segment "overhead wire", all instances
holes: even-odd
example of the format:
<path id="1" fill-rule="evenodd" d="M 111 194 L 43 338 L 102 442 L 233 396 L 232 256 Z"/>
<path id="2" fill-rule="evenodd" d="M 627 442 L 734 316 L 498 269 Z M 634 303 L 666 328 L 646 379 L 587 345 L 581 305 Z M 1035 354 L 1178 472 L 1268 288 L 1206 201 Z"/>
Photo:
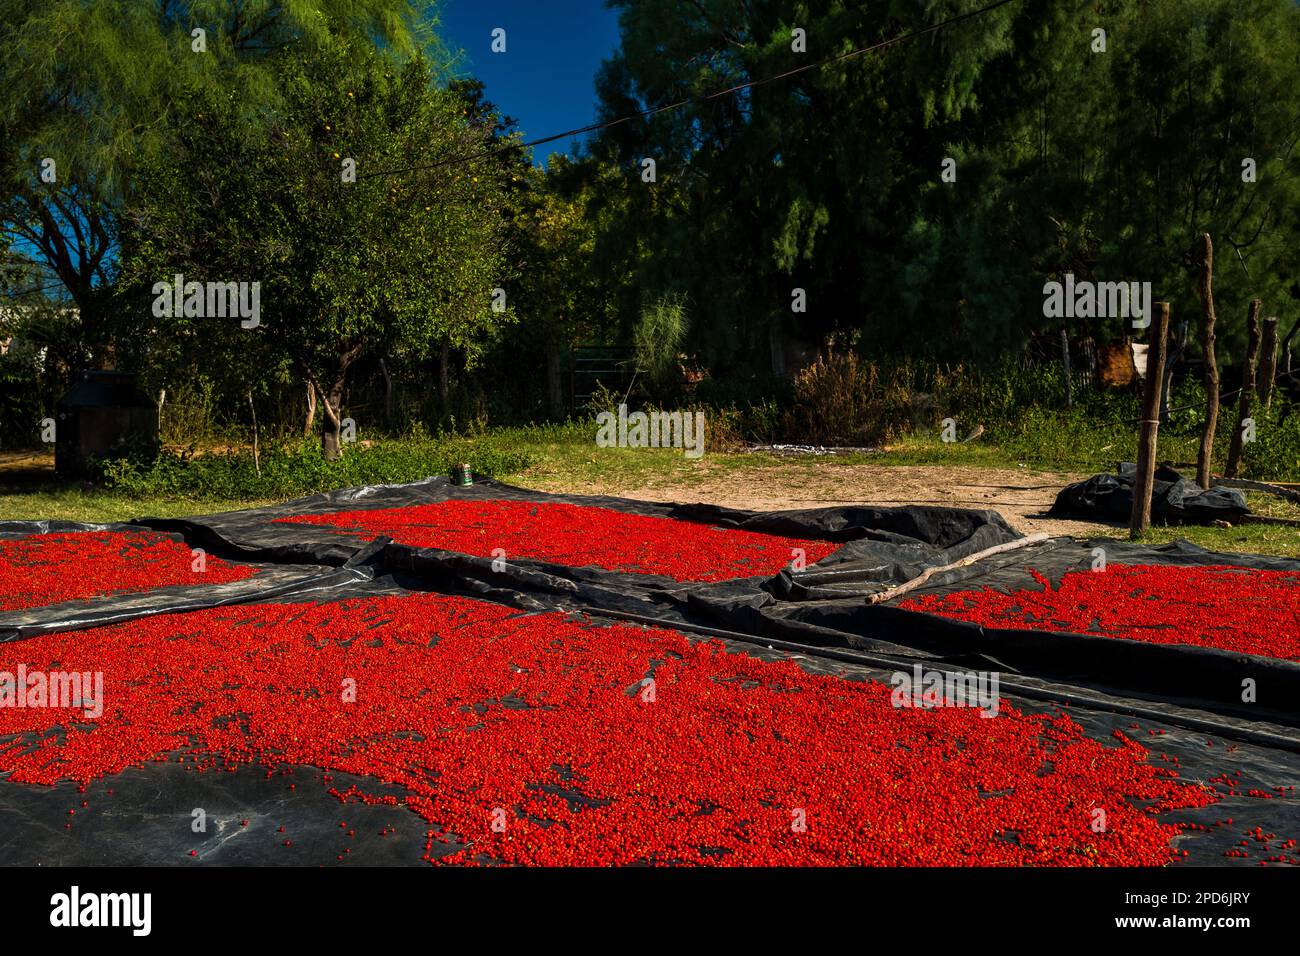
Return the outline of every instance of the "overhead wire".
<path id="1" fill-rule="evenodd" d="M 707 93 L 682 98 L 669 103 L 643 109 L 609 120 L 593 123 L 523 142 L 508 142 L 474 153 L 450 157 L 434 162 L 358 175 L 357 179 L 397 175 L 471 162 L 506 151 L 531 148 L 575 136 L 610 128 L 636 120 L 675 110 L 690 105 L 705 103 L 858 57 L 940 31 L 1008 5 L 1017 0 L 994 0 L 994 2 L 925 27 L 775 74 Z"/>

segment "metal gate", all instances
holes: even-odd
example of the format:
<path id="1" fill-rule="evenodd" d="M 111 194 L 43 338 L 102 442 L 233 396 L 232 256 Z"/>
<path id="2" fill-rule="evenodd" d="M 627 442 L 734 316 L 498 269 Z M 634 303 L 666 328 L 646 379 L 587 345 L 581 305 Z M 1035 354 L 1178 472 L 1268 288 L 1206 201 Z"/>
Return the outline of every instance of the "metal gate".
<path id="1" fill-rule="evenodd" d="M 575 346 L 570 349 L 569 380 L 570 413 L 575 415 L 582 411 L 600 384 L 623 395 L 629 390 L 635 375 L 635 350 L 629 346 Z"/>

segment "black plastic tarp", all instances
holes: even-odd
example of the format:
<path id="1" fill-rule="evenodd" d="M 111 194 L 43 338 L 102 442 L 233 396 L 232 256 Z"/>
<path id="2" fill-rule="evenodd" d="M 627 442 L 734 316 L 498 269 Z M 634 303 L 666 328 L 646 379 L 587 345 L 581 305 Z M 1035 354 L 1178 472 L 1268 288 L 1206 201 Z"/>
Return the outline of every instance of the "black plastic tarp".
<path id="1" fill-rule="evenodd" d="M 1168 731 L 1159 742 L 1191 767 L 1206 759 L 1207 739 L 1229 741 L 1206 769 L 1247 769 L 1265 789 L 1300 781 L 1300 663 L 1187 645 L 1153 644 L 1104 635 L 990 628 L 901 608 L 898 600 L 869 605 L 866 598 L 925 571 L 1021 538 L 996 512 L 934 507 L 849 507 L 757 513 L 712 506 L 643 502 L 596 496 L 551 495 L 480 479 L 466 489 L 439 478 L 407 485 L 350 489 L 265 508 L 180 519 L 142 519 L 124 526 L 166 532 L 229 561 L 254 562 L 260 573 L 237 584 L 168 589 L 0 614 L 0 641 L 227 603 L 306 601 L 428 590 L 471 596 L 531 611 L 564 611 L 680 629 L 691 636 L 721 638 L 730 649 L 760 656 L 793 656 L 805 669 L 879 679 L 919 662 L 936 669 L 995 670 L 1003 675 L 1004 696 L 1029 711 L 1068 703 L 1070 714 L 1099 736 L 1136 722 Z M 623 512 L 838 543 L 837 552 L 802 571 L 704 583 L 521 558 L 493 559 L 310 525 L 277 523 L 277 518 L 458 500 L 499 499 L 597 506 Z M 1110 563 L 1185 566 L 1227 565 L 1273 571 L 1300 571 L 1300 559 L 1209 552 L 1185 542 L 1149 547 L 1105 538 L 1086 542 L 1057 537 L 936 575 L 906 598 L 987 587 L 1012 592 L 1035 586 L 1030 568 L 1052 581 L 1092 566 L 1100 552 Z M 264 794 L 256 772 L 241 770 L 202 799 L 244 806 L 273 799 L 275 814 L 320 837 L 287 854 L 276 840 L 230 840 L 204 858 L 231 863 L 334 862 L 334 836 L 317 817 L 337 814 L 337 806 L 302 787 L 295 796 Z M 51 840 L 0 841 L 0 862 L 109 862 L 136 827 L 149 826 L 147 809 L 104 820 L 77 850 Z M 352 862 L 417 862 L 423 850 L 423 823 L 394 808 L 368 808 L 365 812 L 402 835 Z M 0 817 L 22 822 L 29 832 L 46 833 L 57 801 L 42 801 L 20 786 L 0 786 Z M 172 788 L 218 787 L 211 779 L 177 783 L 175 770 L 147 767 L 125 773 L 121 799 Z M 1297 831 L 1293 800 L 1243 804 L 1268 829 Z M 1179 847 L 1195 849 L 1189 861 L 1225 863 L 1223 836 L 1199 832 L 1180 838 Z M 65 523 L 0 523 L 0 537 L 90 529 Z M 138 862 L 165 862 L 187 836 L 155 855 L 143 852 Z M 1240 688 L 1246 679 L 1256 682 L 1256 702 L 1244 704 Z M 1223 813 L 1225 802 L 1203 814 Z"/>
<path id="2" fill-rule="evenodd" d="M 1244 495 L 1237 490 L 1221 486 L 1212 486 L 1207 490 L 1168 467 L 1162 466 L 1156 469 L 1153 483 L 1151 517 L 1154 522 L 1172 524 L 1192 523 L 1207 524 L 1217 521 L 1236 522 L 1250 511 Z M 1121 463 L 1117 474 L 1097 474 L 1083 481 L 1070 484 L 1060 491 L 1048 515 L 1108 520 L 1128 521 L 1132 513 L 1136 468 L 1130 463 Z"/>
<path id="3" fill-rule="evenodd" d="M 0 865 L 416 865 L 422 863 L 429 824 L 400 805 L 401 789 L 306 765 L 277 766 L 274 775 L 253 764 L 227 772 L 198 772 L 192 764 L 150 762 L 81 787 L 68 781 L 50 787 L 0 783 Z M 1155 757 L 1178 759 L 1181 777 L 1192 782 L 1231 773 L 1242 795 L 1226 796 L 1211 806 L 1165 813 L 1163 822 L 1192 822 L 1205 826 L 1176 836 L 1173 847 L 1187 852 L 1186 865 L 1258 865 L 1258 851 L 1243 859 L 1225 857 L 1254 826 L 1287 837 L 1300 831 L 1300 808 L 1293 799 L 1257 799 L 1244 794 L 1294 785 L 1300 775 L 1300 756 L 1263 738 L 1242 739 L 1240 726 L 1229 736 L 1185 723 L 1186 714 L 1170 707 L 1165 714 L 1133 713 L 1130 700 L 1110 699 L 1089 707 L 1054 688 L 1031 680 L 1021 688 L 1008 679 L 1001 696 L 1022 713 L 1066 713 L 1093 738 L 1107 742 L 1117 730 L 1149 747 Z M 791 660 L 810 673 L 888 682 L 894 669 L 855 661 L 851 650 L 835 656 L 729 637 L 703 628 L 685 631 L 691 639 L 720 641 L 728 651 L 770 660 Z M 337 589 L 322 599 L 328 601 L 410 593 L 399 574 Z M 397 806 L 339 800 L 327 791 L 347 791 L 354 784 L 365 794 L 397 796 Z M 196 807 L 204 811 L 207 828 L 196 833 L 191 825 Z M 462 845 L 434 842 L 433 855 L 455 852 Z M 75 810 L 75 824 L 68 829 L 69 810 Z M 319 600 L 305 594 L 289 601 Z M 1215 825 L 1231 816 L 1233 827 Z"/>
<path id="4" fill-rule="evenodd" d="M 1148 643 L 1098 634 L 1068 634 L 1016 628 L 996 629 L 897 607 L 899 600 L 869 605 L 865 597 L 916 577 L 924 571 L 1021 538 L 996 512 L 938 507 L 843 507 L 758 513 L 709 505 L 644 502 L 609 497 L 548 494 L 479 478 L 470 488 L 435 478 L 411 484 L 350 489 L 299 499 L 277 506 L 181 519 L 140 519 L 131 525 L 176 534 L 226 560 L 293 564 L 304 588 L 334 587 L 375 571 L 400 572 L 425 587 L 479 597 L 529 609 L 599 610 L 653 619 L 669 626 L 695 624 L 811 646 L 843 647 L 892 657 L 994 667 L 1075 687 L 1181 703 L 1226 718 L 1260 720 L 1294 729 L 1300 722 L 1300 663 L 1189 645 Z M 714 582 L 683 582 L 662 576 L 517 558 L 504 561 L 369 537 L 344 530 L 277 521 L 284 517 L 413 506 L 451 500 L 561 502 L 743 530 L 838 542 L 839 550 L 803 571 Z M 906 598 L 986 587 L 1015 591 L 1034 586 L 1026 571 L 1031 568 L 1057 583 L 1066 572 L 1089 568 L 1100 552 L 1112 563 L 1193 566 L 1228 565 L 1265 570 L 1298 571 L 1299 560 L 1253 555 L 1213 553 L 1184 541 L 1149 547 L 1105 538 L 1089 541 L 1055 538 L 936 575 Z M 118 598 L 95 601 L 105 621 L 120 619 Z M 1243 705 L 1241 687 L 1247 678 L 1257 685 L 1256 702 Z M 257 586 L 229 586 L 236 595 L 254 595 Z M 77 615 L 78 626 L 96 623 L 94 612 Z M 191 593 L 180 607 L 206 606 Z M 148 609 L 169 610 L 167 595 Z M 330 576 L 328 569 L 348 566 L 350 574 Z M 279 595 L 295 592 L 289 581 Z"/>
<path id="5" fill-rule="evenodd" d="M 370 579 L 374 575 L 367 562 L 381 549 L 387 538 L 354 553 L 345 564 L 337 568 L 319 564 L 283 564 L 249 561 L 239 562 L 255 571 L 250 577 L 227 583 L 205 583 L 198 574 L 199 583 L 159 587 L 0 611 L 0 643 L 47 633 L 79 629 L 127 621 L 150 614 L 182 612 L 256 601 L 263 602 L 282 596 L 304 594 L 323 594 L 340 586 Z M 33 535 L 83 533 L 102 531 L 131 533 L 145 530 L 134 524 L 85 524 L 73 522 L 0 522 L 0 541 L 27 538 Z M 202 533 L 188 539 L 177 533 L 165 536 L 198 549 Z M 238 550 L 220 544 L 224 556 L 234 557 Z M 62 573 L 75 577 L 79 568 L 70 565 Z"/>

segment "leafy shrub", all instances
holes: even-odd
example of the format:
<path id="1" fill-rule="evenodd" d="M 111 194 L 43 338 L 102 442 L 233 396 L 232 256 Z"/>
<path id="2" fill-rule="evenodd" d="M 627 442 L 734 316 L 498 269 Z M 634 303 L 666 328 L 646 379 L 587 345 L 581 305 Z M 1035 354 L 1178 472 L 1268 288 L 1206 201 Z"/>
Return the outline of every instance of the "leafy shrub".
<path id="1" fill-rule="evenodd" d="M 315 441 L 271 445 L 261 450 L 260 471 L 249 452 L 196 455 L 167 451 L 151 457 L 142 455 L 94 462 L 94 476 L 99 484 L 130 497 L 235 499 L 288 498 L 346 487 L 407 482 L 449 473 L 454 464 L 465 462 L 482 475 L 505 475 L 525 469 L 534 461 L 519 433 L 541 429 L 512 429 L 477 438 L 416 441 L 387 441 L 349 447 L 342 458 L 332 462 L 324 460 Z"/>
<path id="2" fill-rule="evenodd" d="M 906 422 L 905 400 L 900 392 L 889 386 L 882 386 L 878 369 L 875 365 L 862 362 L 854 352 L 831 350 L 801 371 L 794 381 L 794 404 L 785 418 L 785 430 L 792 440 L 827 445 L 867 446 L 884 442 L 900 433 Z"/>
<path id="3" fill-rule="evenodd" d="M 0 355 L 0 449 L 28 449 L 36 444 L 40 434 L 40 421 L 45 415 L 39 388 L 39 377 L 33 361 L 26 355 Z"/>
<path id="4" fill-rule="evenodd" d="M 675 294 L 667 294 L 659 297 L 643 308 L 634 332 L 634 343 L 637 366 L 653 384 L 662 384 L 677 376 L 679 351 L 687 333 L 688 321 L 685 297 Z"/>
<path id="5" fill-rule="evenodd" d="M 1243 446 L 1243 476 L 1257 480 L 1300 481 L 1300 407 L 1287 404 L 1284 396 L 1277 395 L 1268 409 L 1256 407 L 1253 413 L 1256 423 L 1256 440 Z"/>

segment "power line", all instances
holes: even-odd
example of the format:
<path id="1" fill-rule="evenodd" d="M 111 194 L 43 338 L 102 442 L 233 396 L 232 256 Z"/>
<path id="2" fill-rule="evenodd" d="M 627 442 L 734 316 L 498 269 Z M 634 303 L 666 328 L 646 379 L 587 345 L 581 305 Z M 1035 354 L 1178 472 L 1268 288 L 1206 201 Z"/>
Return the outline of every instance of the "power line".
<path id="1" fill-rule="evenodd" d="M 638 119 L 656 115 L 690 105 L 708 102 L 837 63 L 843 62 L 894 45 L 934 33 L 1010 4 L 1016 0 L 996 0 L 986 6 L 955 16 L 935 24 L 864 47 L 808 64 L 768 77 L 749 81 L 721 90 L 682 99 L 666 104 L 637 111 L 611 120 L 595 123 L 521 143 L 506 143 L 477 153 L 444 159 L 436 162 L 361 175 L 357 178 L 369 178 L 430 170 L 485 158 L 507 150 L 531 148 L 574 136 L 610 128 Z"/>

